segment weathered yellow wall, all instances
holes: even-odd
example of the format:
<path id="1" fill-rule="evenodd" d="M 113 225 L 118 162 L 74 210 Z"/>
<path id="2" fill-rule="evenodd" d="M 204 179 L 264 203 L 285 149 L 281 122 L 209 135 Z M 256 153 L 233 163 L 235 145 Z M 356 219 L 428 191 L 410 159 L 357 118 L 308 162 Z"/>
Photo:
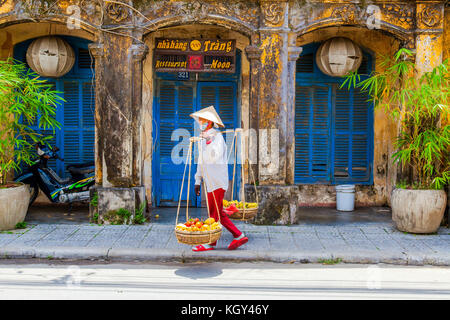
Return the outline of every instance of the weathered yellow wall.
<path id="1" fill-rule="evenodd" d="M 392 144 L 397 132 L 396 124 L 392 122 L 383 110 L 376 110 L 374 114 L 374 154 L 373 169 L 374 183 L 373 187 L 357 187 L 356 201 L 357 205 L 383 205 L 389 202 L 391 190 L 395 182 L 396 169 L 391 159 L 393 148 Z M 300 46 L 315 42 L 321 42 L 333 37 L 340 36 L 349 38 L 359 45 L 375 54 L 375 59 L 376 71 L 381 67 L 378 64 L 382 57 L 387 55 L 392 56 L 399 47 L 399 42 L 392 37 L 378 31 L 352 27 L 330 27 L 308 33 L 297 38 L 297 45 Z M 334 189 L 327 186 L 317 186 L 314 199 L 318 203 L 325 205 L 335 203 L 334 194 Z"/>
<path id="2" fill-rule="evenodd" d="M 449 59 L 450 61 L 450 7 L 446 8 L 445 12 L 444 21 L 444 33 L 443 38 L 444 36 L 443 45 L 443 60 Z"/>
<path id="3" fill-rule="evenodd" d="M 75 30 L 68 30 L 65 24 L 47 23 L 24 23 L 20 24 L 17 24 L 6 27 L 0 30 L 0 59 L 4 59 L 13 55 L 13 48 L 16 44 L 26 40 L 48 35 L 65 35 L 83 38 L 94 41 L 94 35 L 81 29 Z"/>
<path id="4" fill-rule="evenodd" d="M 249 121 L 249 62 L 243 50 L 250 44 L 250 40 L 241 34 L 234 31 L 215 26 L 195 25 L 186 25 L 182 26 L 169 28 L 157 31 L 146 36 L 145 41 L 149 48 L 149 53 L 144 61 L 143 70 L 143 122 L 142 147 L 143 183 L 146 188 L 147 197 L 151 202 L 152 180 L 152 150 L 153 146 L 152 133 L 154 123 L 152 119 L 154 86 L 153 57 L 154 39 L 159 37 L 172 38 L 217 38 L 219 35 L 221 39 L 236 39 L 236 46 L 241 52 L 241 69 L 240 88 L 238 88 L 239 99 L 238 104 L 241 108 L 242 127 L 247 130 Z"/>

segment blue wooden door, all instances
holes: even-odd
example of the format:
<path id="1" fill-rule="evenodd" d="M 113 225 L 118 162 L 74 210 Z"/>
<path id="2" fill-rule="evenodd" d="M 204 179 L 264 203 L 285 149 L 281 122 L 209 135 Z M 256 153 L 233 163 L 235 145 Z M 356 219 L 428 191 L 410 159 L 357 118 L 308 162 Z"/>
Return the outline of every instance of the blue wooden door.
<path id="1" fill-rule="evenodd" d="M 156 119 L 158 124 L 158 129 L 154 137 L 156 144 L 156 149 L 154 161 L 155 166 L 153 171 L 155 175 L 153 180 L 157 206 L 173 206 L 178 203 L 188 149 L 189 143 L 189 137 L 193 135 L 194 129 L 193 119 L 188 116 L 196 110 L 195 103 L 195 84 L 191 82 L 171 81 L 159 81 L 158 86 Z M 191 172 L 191 185 L 189 199 L 187 199 L 187 189 L 188 177 L 186 172 L 183 194 L 181 198 L 183 202 L 189 201 L 190 205 L 196 205 L 196 198 L 193 187 L 195 170 L 195 165 L 192 165 Z"/>
<path id="2" fill-rule="evenodd" d="M 214 105 L 227 128 L 234 128 L 237 122 L 236 87 L 235 82 L 199 82 L 158 80 L 155 104 L 154 117 L 156 121 L 158 130 L 154 130 L 153 136 L 155 147 L 153 162 L 153 190 L 156 206 L 174 206 L 178 204 L 189 142 L 189 137 L 199 134 L 199 129 L 197 124 L 189 115 L 197 110 Z M 188 200 L 190 206 L 200 206 L 200 198 L 194 194 L 194 177 L 197 167 L 194 160 L 198 151 L 195 147 L 192 160 L 190 194 L 188 199 L 187 193 L 188 171 L 186 173 L 181 199 L 184 206 Z M 231 136 L 228 142 L 231 145 Z"/>

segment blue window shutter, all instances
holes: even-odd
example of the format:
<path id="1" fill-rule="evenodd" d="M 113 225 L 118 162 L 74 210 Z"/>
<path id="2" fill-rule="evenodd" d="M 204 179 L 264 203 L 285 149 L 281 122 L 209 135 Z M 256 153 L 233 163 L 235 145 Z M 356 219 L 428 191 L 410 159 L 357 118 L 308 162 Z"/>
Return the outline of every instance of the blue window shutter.
<path id="1" fill-rule="evenodd" d="M 82 146 L 81 157 L 80 162 L 89 162 L 94 161 L 95 149 L 95 87 L 93 86 L 91 81 L 82 82 Z"/>
<path id="2" fill-rule="evenodd" d="M 230 129 L 231 128 L 239 127 L 238 123 L 236 99 L 236 88 L 235 83 L 227 82 L 206 82 L 202 83 L 199 83 L 199 104 L 198 109 L 206 108 L 212 105 L 214 106 L 226 128 Z M 228 148 L 231 148 L 231 134 L 230 139 L 226 139 Z M 229 157 L 234 159 L 234 153 Z"/>
<path id="3" fill-rule="evenodd" d="M 329 181 L 330 163 L 329 165 L 330 133 L 329 122 L 330 116 L 330 105 L 331 101 L 330 94 L 330 90 L 328 86 L 303 86 L 297 85 L 296 89 L 295 132 L 296 155 L 295 172 L 295 181 L 300 183 L 323 182 Z"/>
<path id="4" fill-rule="evenodd" d="M 80 95 L 80 85 L 79 81 L 67 80 L 63 82 L 64 98 L 66 101 L 64 104 L 64 122 L 63 126 L 64 130 L 63 135 L 63 152 L 65 165 L 79 163 L 81 156 L 81 148 L 83 143 L 81 127 L 82 123 L 81 111 L 82 109 Z"/>
<path id="5" fill-rule="evenodd" d="M 359 88 L 353 89 L 353 119 L 352 128 L 353 132 L 352 139 L 353 139 L 352 146 L 352 159 L 351 176 L 353 181 L 368 181 L 371 175 L 370 164 L 370 142 L 372 138 L 370 131 L 370 123 L 371 119 L 370 115 L 371 111 L 371 105 L 367 102 L 368 98 L 366 94 L 361 92 Z"/>
<path id="6" fill-rule="evenodd" d="M 295 110 L 295 182 L 306 182 L 310 177 L 310 155 L 309 132 L 310 124 L 311 102 L 311 95 L 312 91 L 310 88 L 297 85 L 296 87 Z"/>
<path id="7" fill-rule="evenodd" d="M 232 82 L 200 82 L 198 85 L 199 90 L 198 97 L 198 110 L 213 105 L 218 113 L 226 129 L 233 129 L 241 126 L 238 123 L 239 118 L 237 114 L 237 95 L 236 84 Z M 229 156 L 229 179 L 232 180 L 233 166 L 235 157 L 233 141 L 233 134 L 231 133 L 223 136 L 227 145 L 227 156 Z M 240 159 L 240 149 L 239 136 L 236 146 L 237 160 L 235 182 L 233 199 L 236 199 L 239 192 L 241 178 Z"/>
<path id="8" fill-rule="evenodd" d="M 160 156 L 163 157 L 165 156 L 170 157 L 173 143 L 171 140 L 172 133 L 175 128 L 176 118 L 175 102 L 176 96 L 176 90 L 175 85 L 171 84 L 161 84 L 159 93 L 160 95 L 159 99 L 160 109 L 160 135 L 159 140 L 160 152 Z"/>
<path id="9" fill-rule="evenodd" d="M 334 179 L 336 183 L 342 183 L 365 182 L 369 181 L 371 175 L 369 154 L 370 155 L 370 115 L 371 109 L 367 100 L 367 96 L 358 89 L 353 89 L 349 90 L 336 88 L 335 114 L 334 155 Z"/>

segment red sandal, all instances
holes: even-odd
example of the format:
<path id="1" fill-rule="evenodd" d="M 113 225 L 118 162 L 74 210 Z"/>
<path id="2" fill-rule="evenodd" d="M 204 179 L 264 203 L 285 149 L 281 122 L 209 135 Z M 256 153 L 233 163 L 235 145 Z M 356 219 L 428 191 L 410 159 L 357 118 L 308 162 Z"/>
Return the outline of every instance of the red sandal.
<path id="1" fill-rule="evenodd" d="M 234 250 L 248 242 L 248 237 L 244 237 L 238 240 L 233 240 L 228 247 L 228 250 Z"/>
<path id="2" fill-rule="evenodd" d="M 202 245 L 198 245 L 194 247 L 193 246 L 192 251 L 197 252 L 206 251 L 212 250 L 216 249 L 212 246 L 208 248 L 206 248 Z"/>

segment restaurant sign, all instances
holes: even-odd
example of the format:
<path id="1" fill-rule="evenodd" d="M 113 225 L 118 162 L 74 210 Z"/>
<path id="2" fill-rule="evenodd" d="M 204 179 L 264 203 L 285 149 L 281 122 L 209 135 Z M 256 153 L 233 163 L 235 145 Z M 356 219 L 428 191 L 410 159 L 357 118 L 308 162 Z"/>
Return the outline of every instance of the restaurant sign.
<path id="1" fill-rule="evenodd" d="M 180 72 L 184 71 L 199 72 L 219 72 L 234 73 L 235 69 L 235 56 L 236 49 L 235 44 L 235 40 L 211 39 L 179 39 L 157 38 L 154 53 L 155 69 L 159 72 Z"/>

